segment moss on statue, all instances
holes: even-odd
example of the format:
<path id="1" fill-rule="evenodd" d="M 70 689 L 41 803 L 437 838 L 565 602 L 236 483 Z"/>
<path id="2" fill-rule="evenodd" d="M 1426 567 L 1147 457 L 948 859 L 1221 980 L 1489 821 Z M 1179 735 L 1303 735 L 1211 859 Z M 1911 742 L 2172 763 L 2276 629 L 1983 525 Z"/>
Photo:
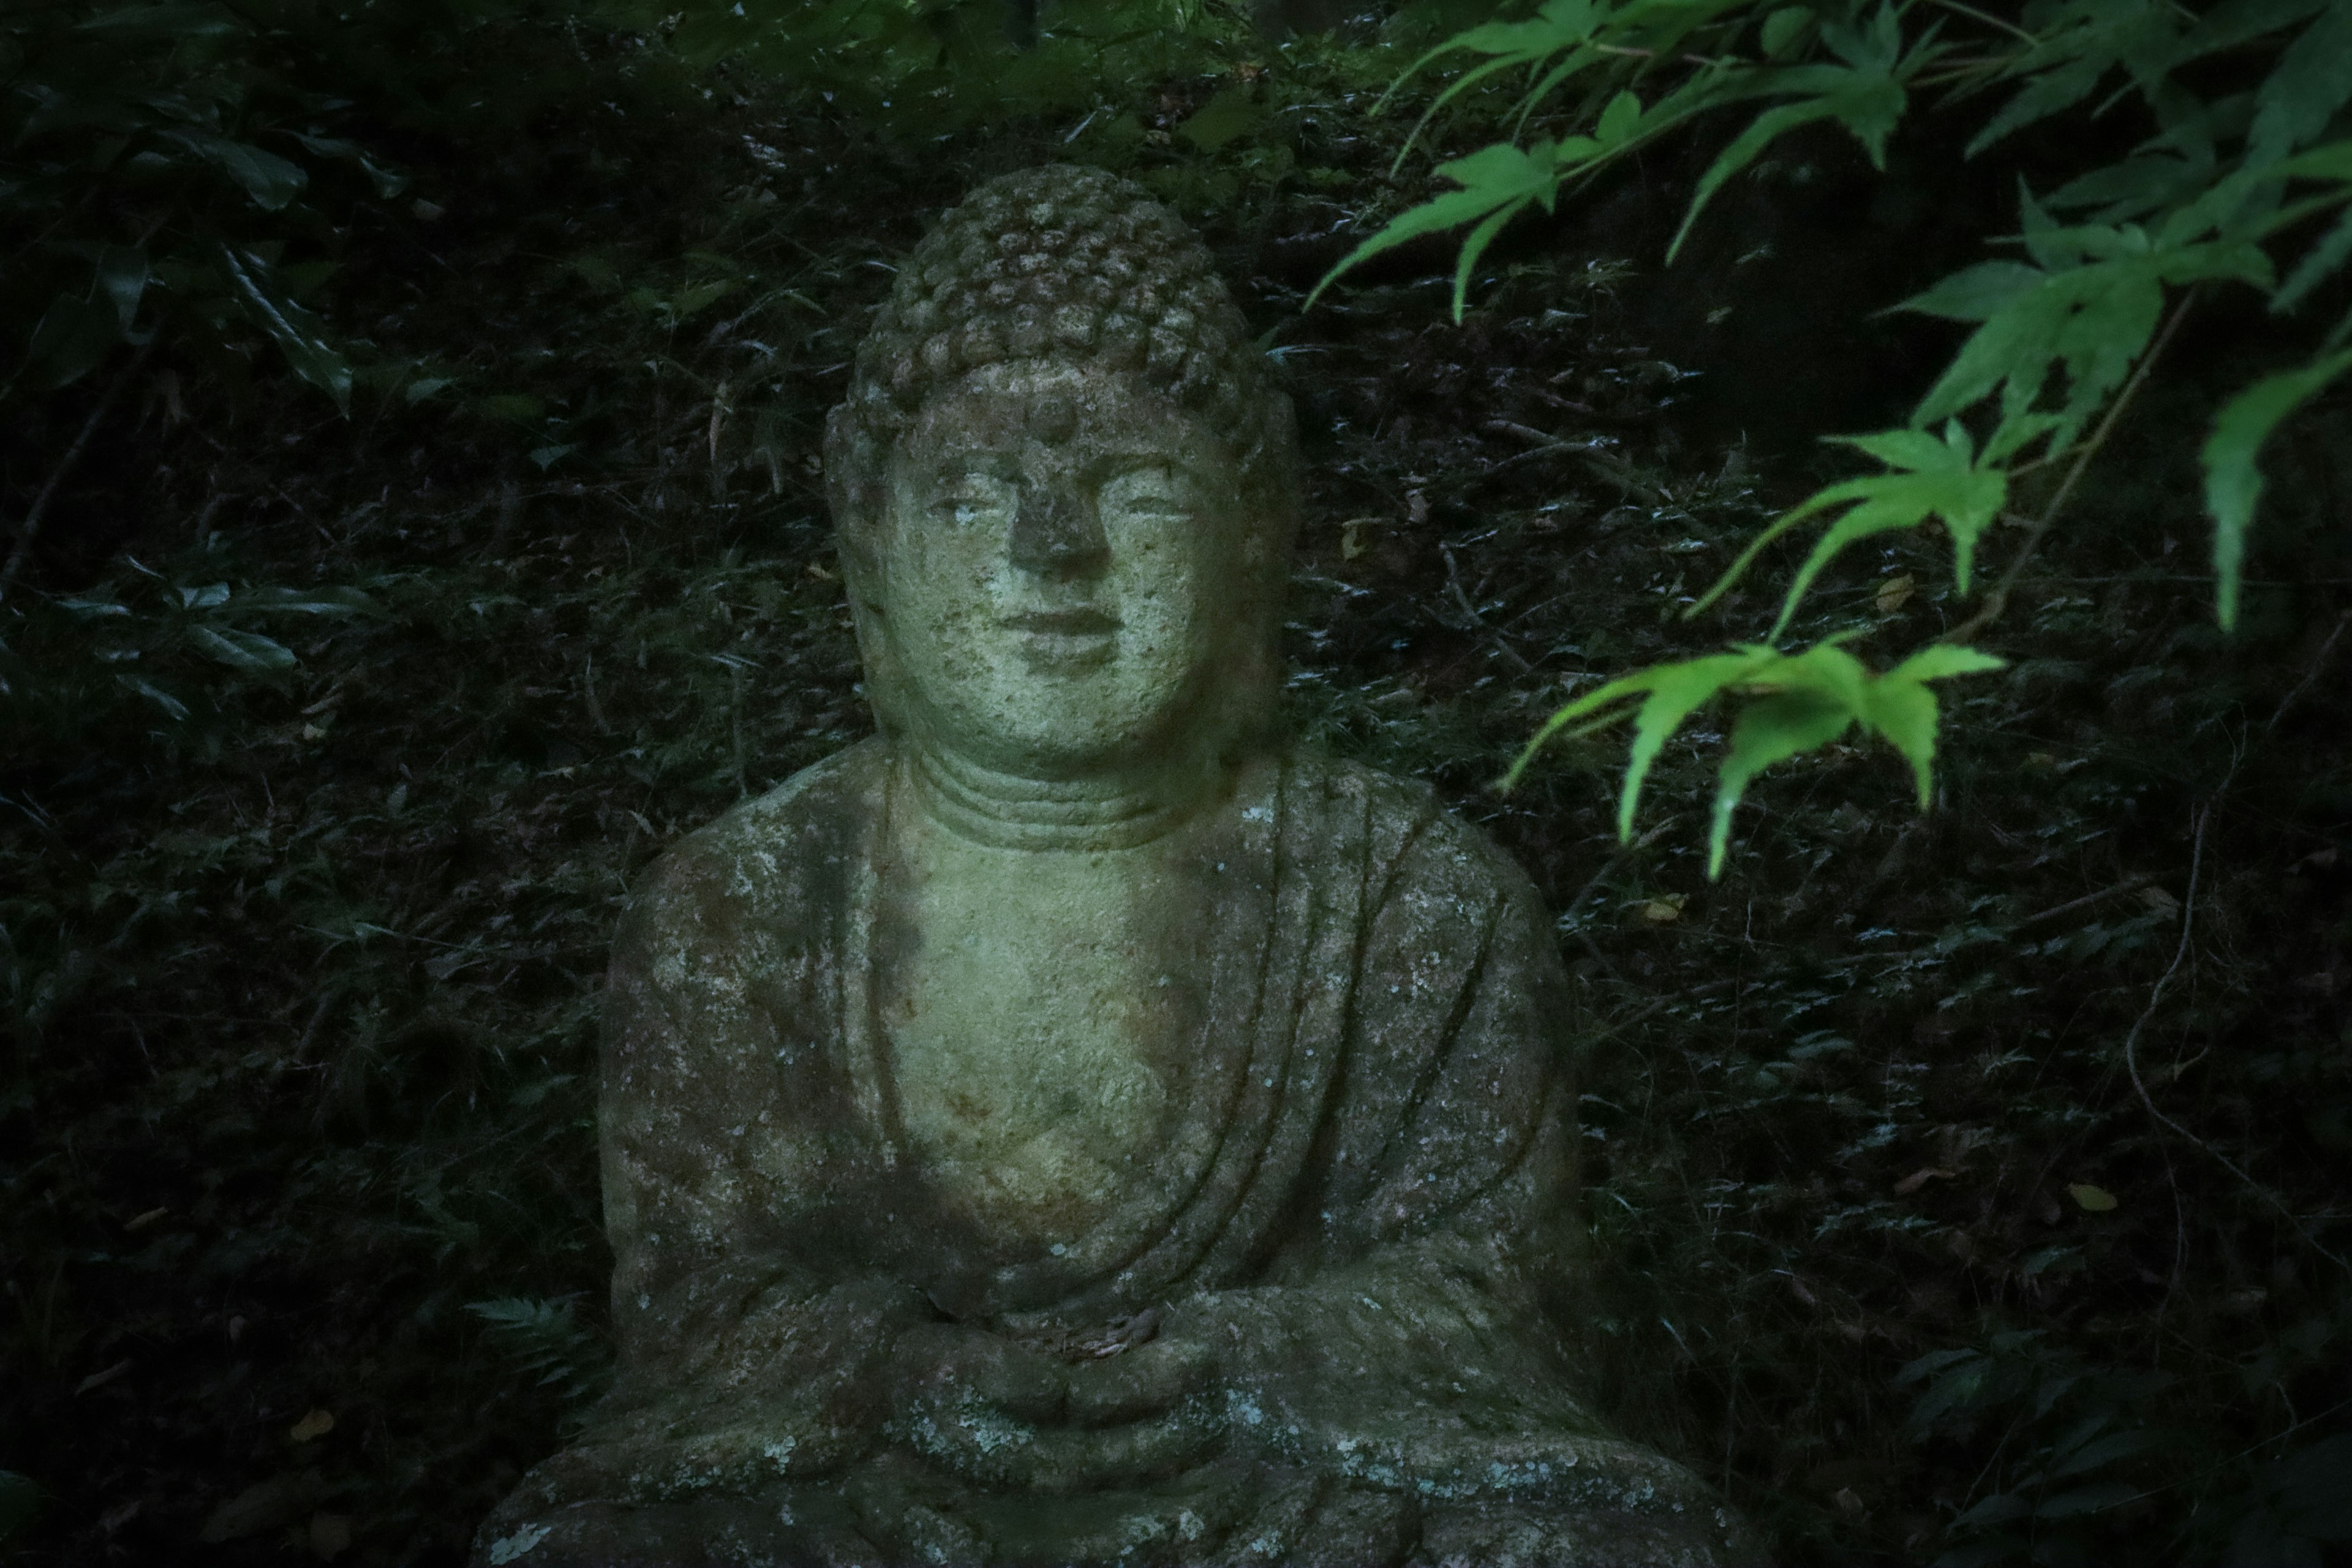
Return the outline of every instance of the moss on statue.
<path id="1" fill-rule="evenodd" d="M 478 1563 L 575 1565 L 866 1563 L 1720 1563 L 1755 1560 L 1741 1525 L 1685 1469 L 1612 1436 L 1580 1399 L 1560 1314 L 1580 1273 L 1565 989 L 1549 930 L 1522 874 L 1419 786 L 1286 745 L 1273 724 L 1277 605 L 1297 507 L 1290 416 L 1194 239 L 1134 188 L 1098 173 L 1055 167 L 998 180 L 949 216 L 906 266 L 828 433 L 828 466 L 862 653 L 882 732 L 692 836 L 638 888 L 614 953 L 602 1137 L 622 1375 L 580 1443 L 541 1464 L 481 1530 Z"/>

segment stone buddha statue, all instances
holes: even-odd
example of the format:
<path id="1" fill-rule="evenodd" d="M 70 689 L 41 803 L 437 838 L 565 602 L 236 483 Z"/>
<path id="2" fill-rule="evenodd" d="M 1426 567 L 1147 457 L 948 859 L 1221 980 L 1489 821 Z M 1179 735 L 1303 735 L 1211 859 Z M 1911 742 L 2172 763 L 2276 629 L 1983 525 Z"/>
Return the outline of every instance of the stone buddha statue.
<path id="1" fill-rule="evenodd" d="M 1760 1560 L 1743 1526 L 1683 1468 L 1614 1436 L 1579 1397 L 1564 1321 L 1580 1266 L 1565 984 L 1549 926 L 1523 874 L 1420 786 L 1287 743 L 1277 723 L 1278 622 L 1297 506 L 1293 416 L 1198 240 L 1134 185 L 1093 170 L 1049 166 L 993 181 L 946 216 L 902 268 L 828 426 L 824 458 L 877 734 L 692 835 L 637 887 L 612 957 L 601 1150 L 620 1373 L 581 1440 L 536 1468 L 480 1530 L 475 1563 L 541 1568 L 860 1563 L 1724 1564 Z"/>

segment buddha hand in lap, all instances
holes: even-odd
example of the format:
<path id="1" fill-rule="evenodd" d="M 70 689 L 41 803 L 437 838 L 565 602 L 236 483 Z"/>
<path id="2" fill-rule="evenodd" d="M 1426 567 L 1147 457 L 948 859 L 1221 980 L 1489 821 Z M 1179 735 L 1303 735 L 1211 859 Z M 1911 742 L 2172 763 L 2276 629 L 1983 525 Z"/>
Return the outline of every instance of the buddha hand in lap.
<path id="1" fill-rule="evenodd" d="M 843 560 L 880 732 L 691 837 L 638 889 L 614 950 L 603 1090 L 603 1156 L 621 1373 L 581 1441 L 541 1465 L 481 1529 L 477 1563 L 586 1565 L 1160 1563 L 1695 1564 L 1756 1561 L 1744 1528 L 1685 1470 L 1612 1435 L 1580 1403 L 1558 1313 L 1579 1266 L 1563 983 L 1547 925 L 1519 872 L 1416 786 L 1286 743 L 1276 729 L 1276 628 L 1297 499 L 1290 416 L 1197 241 L 1132 185 L 1091 171 L 1048 167 L 993 182 L 946 216 L 902 269 L 826 437 Z"/>

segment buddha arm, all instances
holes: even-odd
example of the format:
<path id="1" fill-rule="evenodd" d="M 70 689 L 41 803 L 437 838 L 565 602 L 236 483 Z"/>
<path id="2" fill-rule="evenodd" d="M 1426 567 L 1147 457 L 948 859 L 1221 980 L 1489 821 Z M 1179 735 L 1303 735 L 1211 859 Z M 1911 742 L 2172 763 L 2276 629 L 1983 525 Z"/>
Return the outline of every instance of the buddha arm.
<path id="1" fill-rule="evenodd" d="M 685 1415 L 704 1428 L 747 1423 L 795 1454 L 791 1469 L 823 1468 L 869 1437 L 880 1360 L 901 1328 L 933 1315 L 917 1292 L 837 1255 L 839 1207 L 852 1199 L 857 1159 L 837 1142 L 849 1118 L 827 1116 L 798 1090 L 823 1095 L 823 1052 L 800 1048 L 792 1033 L 809 1024 L 805 963 L 775 950 L 778 923 L 718 858 L 688 851 L 656 870 L 635 899 L 616 940 L 610 972 L 601 1113 L 606 1227 L 616 1258 L 612 1297 L 621 1377 L 604 1415 L 645 1433 Z"/>
<path id="2" fill-rule="evenodd" d="M 1397 849 L 1363 925 L 1341 1078 L 1321 1136 L 1325 1155 L 1310 1180 L 1307 1232 L 1277 1256 L 1263 1285 L 1203 1293 L 1171 1309 L 1169 1328 L 1218 1344 L 1226 1368 L 1234 1438 L 1318 1468 L 1393 1484 L 1431 1481 L 1508 1457 L 1478 1432 L 1516 1432 L 1528 1450 L 1600 1430 L 1570 1391 L 1570 1363 L 1544 1306 L 1581 1262 L 1570 1058 L 1575 1012 L 1549 923 L 1524 877 L 1470 827 L 1443 816 L 1426 819 Z"/>

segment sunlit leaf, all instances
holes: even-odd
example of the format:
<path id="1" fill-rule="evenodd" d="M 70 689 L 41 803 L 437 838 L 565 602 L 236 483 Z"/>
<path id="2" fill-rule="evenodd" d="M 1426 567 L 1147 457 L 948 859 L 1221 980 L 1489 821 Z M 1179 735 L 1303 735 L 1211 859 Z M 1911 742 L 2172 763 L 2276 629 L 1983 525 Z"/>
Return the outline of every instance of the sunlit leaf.
<path id="1" fill-rule="evenodd" d="M 2008 479 L 2005 469 L 1979 463 L 1966 427 L 1951 420 L 1942 439 L 1920 430 L 1896 430 L 1832 438 L 1878 458 L 1895 471 L 1843 481 L 1820 490 L 1769 524 L 1685 615 L 1693 616 L 1709 607 L 1740 578 L 1761 551 L 1804 521 L 1836 508 L 1844 508 L 1808 554 L 1784 595 L 1780 614 L 1769 635 L 1779 637 L 1818 574 L 1847 546 L 1862 539 L 1940 519 L 1952 535 L 1957 582 L 1963 594 L 1969 590 L 1977 542 L 2006 504 Z"/>
<path id="2" fill-rule="evenodd" d="M 2263 444 L 2286 416 L 2352 366 L 2352 351 L 2344 351 L 2301 368 L 2264 377 L 2232 398 L 2221 412 L 2200 454 L 2206 472 L 2206 500 L 2215 523 L 2212 556 L 2217 580 L 2216 618 L 2224 629 L 2233 628 L 2237 617 L 2245 537 L 2265 485 L 2257 462 Z"/>
<path id="3" fill-rule="evenodd" d="M 1832 640 L 1790 656 L 1762 645 L 1743 645 L 1733 652 L 1654 666 L 1612 681 L 1557 710 L 1523 750 L 1497 787 L 1514 786 L 1542 746 L 1562 732 L 1581 733 L 1631 716 L 1635 729 L 1620 796 L 1617 824 L 1620 839 L 1630 837 L 1643 784 L 1666 741 L 1697 709 L 1726 694 L 1749 699 L 1734 726 L 1720 773 L 1710 837 L 1710 878 L 1718 877 L 1727 845 L 1730 819 L 1752 778 L 1773 763 L 1831 742 L 1855 724 L 1888 739 L 1914 767 L 1923 809 L 1928 800 L 1937 710 L 1928 681 L 2003 667 L 2003 660 L 1956 646 L 1929 647 L 1883 676 L 1874 676 Z"/>
<path id="4" fill-rule="evenodd" d="M 1500 142 L 1440 165 L 1435 173 L 1460 187 L 1400 214 L 1381 230 L 1359 244 L 1317 284 L 1307 303 L 1308 308 L 1337 278 L 1366 259 L 1425 235 L 1485 218 L 1481 230 L 1489 239 L 1504 221 L 1532 203 L 1542 202 L 1548 209 L 1559 185 L 1559 144 L 1541 141 L 1526 149 Z M 1462 282 L 1475 257 L 1458 267 L 1454 310 L 1461 313 Z"/>

